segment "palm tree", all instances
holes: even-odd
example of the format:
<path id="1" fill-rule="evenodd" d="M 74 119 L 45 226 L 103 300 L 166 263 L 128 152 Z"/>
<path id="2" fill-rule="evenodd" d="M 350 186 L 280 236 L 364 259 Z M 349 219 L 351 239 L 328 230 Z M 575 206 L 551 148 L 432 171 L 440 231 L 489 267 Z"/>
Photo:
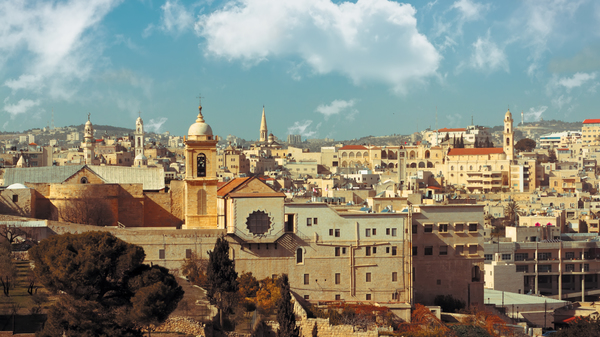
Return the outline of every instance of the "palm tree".
<path id="1" fill-rule="evenodd" d="M 516 220 L 519 213 L 520 208 L 518 204 L 513 200 L 508 203 L 504 209 L 504 214 L 506 219 L 507 217 L 509 222 L 508 225 L 514 226 Z"/>

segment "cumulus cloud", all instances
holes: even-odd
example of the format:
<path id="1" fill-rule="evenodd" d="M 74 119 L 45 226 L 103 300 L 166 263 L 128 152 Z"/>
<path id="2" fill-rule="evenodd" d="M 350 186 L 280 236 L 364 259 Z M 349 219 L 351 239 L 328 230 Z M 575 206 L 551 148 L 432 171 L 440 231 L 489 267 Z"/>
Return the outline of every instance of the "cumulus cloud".
<path id="1" fill-rule="evenodd" d="M 558 79 L 557 84 L 563 86 L 568 91 L 576 87 L 580 87 L 585 83 L 596 78 L 596 73 L 578 73 L 573 74 L 573 77 L 566 77 Z"/>
<path id="2" fill-rule="evenodd" d="M 155 120 L 156 119 L 150 119 L 147 123 L 146 121 L 145 126 L 148 131 L 153 131 L 151 132 L 159 133 L 162 126 L 168 119 L 169 118 L 163 117 L 160 118 Z"/>
<path id="3" fill-rule="evenodd" d="M 104 46 L 100 43 L 92 43 L 89 34 L 108 12 L 118 4 L 120 0 L 90 0 L 88 1 L 38 2 L 33 4 L 29 1 L 0 1 L 0 56 L 0 70 L 5 67 L 7 61 L 11 59 L 11 67 L 21 73 L 18 77 L 7 80 L 3 83 L 14 91 L 23 90 L 31 90 L 38 91 L 46 87 L 50 96 L 67 99 L 73 94 L 74 88 L 65 88 L 74 81 L 87 79 Z"/>
<path id="4" fill-rule="evenodd" d="M 195 20 L 193 14 L 184 7 L 178 0 L 168 1 L 161 7 L 162 12 L 160 29 L 165 32 L 176 34 L 180 34 L 189 29 L 193 29 Z"/>
<path id="5" fill-rule="evenodd" d="M 327 0 L 281 1 L 243 0 L 226 4 L 222 9 L 200 17 L 195 26 L 197 34 L 206 39 L 205 51 L 209 55 L 230 60 L 238 60 L 248 67 L 278 57 L 298 57 L 316 74 L 340 73 L 350 78 L 356 84 L 372 81 L 387 83 L 398 93 L 406 93 L 410 86 L 425 81 L 436 74 L 441 56 L 425 36 L 419 33 L 416 26 L 415 9 L 410 5 L 387 0 L 361 0 L 337 4 Z"/>
<path id="6" fill-rule="evenodd" d="M 347 101 L 343 100 L 335 100 L 328 104 L 322 104 L 318 106 L 314 111 L 323 114 L 325 120 L 327 121 L 331 116 L 336 115 L 345 114 L 346 119 L 353 120 L 355 115 L 359 112 L 357 111 L 359 110 L 353 109 L 356 100 L 352 99 Z"/>
<path id="7" fill-rule="evenodd" d="M 18 115 L 25 113 L 32 108 L 40 105 L 40 101 L 38 100 L 21 99 L 15 104 L 6 104 L 3 108 L 3 110 L 11 115 L 11 119 L 13 119 Z M 9 100 L 5 99 L 4 102 L 5 103 Z"/>
<path id="8" fill-rule="evenodd" d="M 509 72 L 509 67 L 507 57 L 503 50 L 498 47 L 497 44 L 491 41 L 489 31 L 487 36 L 483 38 L 479 37 L 476 42 L 473 43 L 473 52 L 471 56 L 469 66 L 474 69 L 486 72 L 492 72 L 502 70 Z"/>
<path id="9" fill-rule="evenodd" d="M 542 117 L 542 114 L 549 108 L 546 106 L 540 106 L 536 107 L 532 107 L 526 112 L 524 112 L 524 120 L 529 122 L 534 121 L 540 121 Z"/>
<path id="10" fill-rule="evenodd" d="M 451 7 L 452 9 L 456 9 L 460 12 L 462 20 L 466 22 L 467 21 L 472 21 L 481 19 L 484 13 L 489 9 L 490 5 L 488 4 L 482 4 L 474 2 L 470 0 L 459 0 L 454 3 Z"/>
<path id="11" fill-rule="evenodd" d="M 551 102 L 552 102 L 553 106 L 555 106 L 558 110 L 562 110 L 563 106 L 570 104 L 572 101 L 572 97 L 570 96 L 560 95 L 560 96 L 553 98 Z"/>
<path id="12" fill-rule="evenodd" d="M 321 127 L 321 123 L 317 124 L 314 129 L 311 127 L 314 121 L 310 120 L 304 120 L 302 121 L 296 121 L 292 126 L 288 127 L 287 134 L 300 134 L 304 138 L 313 137 L 317 134 L 317 130 Z"/>
<path id="13" fill-rule="evenodd" d="M 455 42 L 463 36 L 463 26 L 469 22 L 482 20 L 490 8 L 490 4 L 483 4 L 468 0 L 457 0 L 440 16 L 433 15 L 434 25 L 432 37 L 437 38 L 442 38 L 442 42 L 437 42 L 437 46 L 441 52 L 449 48 L 453 49 L 458 44 Z M 448 19 L 448 13 L 452 14 L 456 13 L 458 14 Z M 426 6 L 426 8 L 431 8 L 430 6 Z"/>

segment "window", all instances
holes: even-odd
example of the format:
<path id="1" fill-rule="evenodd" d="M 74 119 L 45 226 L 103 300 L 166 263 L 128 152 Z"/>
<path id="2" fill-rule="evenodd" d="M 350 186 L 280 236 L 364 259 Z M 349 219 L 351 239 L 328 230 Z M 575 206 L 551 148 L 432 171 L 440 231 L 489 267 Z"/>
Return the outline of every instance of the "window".
<path id="1" fill-rule="evenodd" d="M 441 233 L 447 233 L 448 231 L 448 224 L 439 224 L 438 227 L 438 231 Z"/>
<path id="2" fill-rule="evenodd" d="M 341 274 L 339 273 L 335 273 L 335 278 L 334 276 L 335 282 L 335 284 L 340 284 L 341 282 Z"/>
<path id="3" fill-rule="evenodd" d="M 538 271 L 541 272 L 551 272 L 552 270 L 552 265 L 538 265 Z"/>
<path id="4" fill-rule="evenodd" d="M 412 254 L 413 256 L 417 256 L 418 254 L 418 248 L 417 246 L 413 246 L 412 249 Z"/>
<path id="5" fill-rule="evenodd" d="M 371 282 L 371 274 L 372 273 L 368 272 L 366 274 L 366 282 Z"/>
<path id="6" fill-rule="evenodd" d="M 165 259 L 165 251 L 164 249 L 160 249 L 159 252 L 159 259 Z"/>
<path id="7" fill-rule="evenodd" d="M 570 260 L 576 259 L 575 258 L 575 253 L 573 252 L 566 252 L 565 255 L 565 259 Z"/>
<path id="8" fill-rule="evenodd" d="M 455 232 L 464 232 L 464 224 L 462 223 L 459 223 L 455 224 Z"/>
<path id="9" fill-rule="evenodd" d="M 369 301 L 371 300 L 371 294 L 366 294 L 366 300 Z"/>
<path id="10" fill-rule="evenodd" d="M 390 252 L 390 247 L 386 247 L 386 254 L 389 254 Z"/>
<path id="11" fill-rule="evenodd" d="M 371 247 L 365 247 L 366 251 L 366 256 L 371 256 Z"/>
<path id="12" fill-rule="evenodd" d="M 575 270 L 575 265 L 573 264 L 566 264 L 565 267 L 565 271 L 568 272 L 574 272 Z"/>
<path id="13" fill-rule="evenodd" d="M 478 250 L 478 245 L 469 245 L 469 255 L 476 255 Z"/>
<path id="14" fill-rule="evenodd" d="M 346 252 L 346 247 L 342 247 L 342 254 L 344 254 L 345 256 Z"/>
<path id="15" fill-rule="evenodd" d="M 447 255 L 448 253 L 448 246 L 446 245 L 444 245 L 439 247 L 439 255 Z"/>
<path id="16" fill-rule="evenodd" d="M 302 248 L 298 248 L 296 252 L 297 264 L 302 264 L 303 262 L 303 250 Z"/>
<path id="17" fill-rule="evenodd" d="M 397 282 L 397 272 L 392 272 L 392 282 Z"/>
<path id="18" fill-rule="evenodd" d="M 390 235 L 390 228 L 386 228 L 386 235 Z"/>
<path id="19" fill-rule="evenodd" d="M 186 258 L 188 259 L 192 258 L 192 249 L 186 249 Z"/>
<path id="20" fill-rule="evenodd" d="M 206 155 L 202 153 L 200 153 L 197 157 L 197 177 L 206 177 Z"/>
<path id="21" fill-rule="evenodd" d="M 432 233 L 433 231 L 433 224 L 425 224 L 424 227 L 424 233 Z"/>
<path id="22" fill-rule="evenodd" d="M 469 223 L 469 232 L 477 232 L 478 228 L 478 224 L 476 223 Z"/>
<path id="23" fill-rule="evenodd" d="M 464 245 L 456 245 L 455 248 L 456 255 L 460 255 L 464 254 Z"/>
<path id="24" fill-rule="evenodd" d="M 538 253 L 538 260 L 547 260 L 551 259 L 551 252 L 546 252 L 542 253 Z"/>
<path id="25" fill-rule="evenodd" d="M 304 299 L 306 300 L 309 300 L 309 295 L 304 295 Z"/>
<path id="26" fill-rule="evenodd" d="M 528 271 L 528 265 L 517 265 L 516 268 L 516 272 L 523 272 L 527 273 Z"/>
<path id="27" fill-rule="evenodd" d="M 515 261 L 524 261 L 528 259 L 528 253 L 515 253 Z"/>
<path id="28" fill-rule="evenodd" d="M 513 254 L 502 254 L 501 256 L 502 260 L 511 260 L 511 255 Z"/>
<path id="29" fill-rule="evenodd" d="M 80 183 L 83 184 L 89 183 L 88 182 L 88 181 L 87 177 L 83 177 L 80 179 Z"/>
<path id="30" fill-rule="evenodd" d="M 397 236 L 397 228 L 392 228 L 392 236 Z"/>
<path id="31" fill-rule="evenodd" d="M 246 224 L 249 231 L 253 234 L 258 235 L 265 234 L 269 230 L 271 221 L 267 213 L 263 211 L 255 211 L 248 216 Z"/>
<path id="32" fill-rule="evenodd" d="M 583 264 L 583 271 L 585 272 L 589 272 L 589 264 Z"/>
<path id="33" fill-rule="evenodd" d="M 392 254 L 393 256 L 397 255 L 397 248 L 398 247 L 394 246 L 392 248 Z"/>
<path id="34" fill-rule="evenodd" d="M 373 228 L 372 231 L 372 235 L 375 236 L 376 234 L 376 228 Z"/>
<path id="35" fill-rule="evenodd" d="M 433 246 L 425 246 L 424 251 L 424 255 L 432 255 L 433 253 Z"/>
<path id="36" fill-rule="evenodd" d="M 335 256 L 340 256 L 340 247 L 335 247 Z"/>
<path id="37" fill-rule="evenodd" d="M 329 235 L 332 236 L 334 235 L 334 229 L 329 229 Z"/>
<path id="38" fill-rule="evenodd" d="M 313 224 L 316 225 L 318 224 L 318 218 L 313 218 Z"/>
<path id="39" fill-rule="evenodd" d="M 335 229 L 335 237 L 340 237 L 340 229 Z"/>
<path id="40" fill-rule="evenodd" d="M 309 283 L 309 274 L 304 274 L 304 278 L 303 279 L 304 285 L 308 285 Z"/>
<path id="41" fill-rule="evenodd" d="M 492 261 L 493 259 L 493 254 L 484 254 L 484 260 L 487 261 Z"/>
<path id="42" fill-rule="evenodd" d="M 312 226 L 312 218 L 307 218 L 307 226 Z"/>
<path id="43" fill-rule="evenodd" d="M 366 230 L 365 228 L 365 235 L 366 237 L 370 237 L 371 235 L 371 229 L 367 228 Z"/>
<path id="44" fill-rule="evenodd" d="M 15 203 L 19 202 L 18 201 L 18 195 L 13 195 L 12 197 L 12 201 Z"/>

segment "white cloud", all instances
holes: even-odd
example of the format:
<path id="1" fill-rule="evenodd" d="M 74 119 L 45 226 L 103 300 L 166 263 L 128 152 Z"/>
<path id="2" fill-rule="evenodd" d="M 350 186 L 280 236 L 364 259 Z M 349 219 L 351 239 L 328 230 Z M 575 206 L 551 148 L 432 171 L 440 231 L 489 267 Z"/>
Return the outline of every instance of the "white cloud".
<path id="1" fill-rule="evenodd" d="M 568 91 L 576 87 L 580 87 L 581 86 L 586 82 L 592 80 L 596 78 L 596 73 L 582 73 L 578 72 L 573 75 L 573 77 L 569 78 L 568 77 L 562 78 L 557 81 L 557 84 L 562 86 L 566 88 L 567 90 Z"/>
<path id="2" fill-rule="evenodd" d="M 570 104 L 572 101 L 572 97 L 570 96 L 560 95 L 560 96 L 553 98 L 551 102 L 558 110 L 562 110 L 563 106 Z"/>
<path id="3" fill-rule="evenodd" d="M 473 53 L 471 57 L 469 66 L 474 69 L 486 72 L 493 72 L 499 70 L 503 70 L 509 73 L 509 67 L 507 58 L 503 50 L 498 47 L 492 40 L 491 42 L 489 31 L 487 36 L 483 38 L 479 37 L 475 43 L 473 43 Z"/>
<path id="4" fill-rule="evenodd" d="M 431 76 L 436 75 L 441 56 L 425 36 L 419 33 L 416 26 L 415 10 L 411 5 L 385 0 L 359 0 L 355 3 L 345 2 L 338 4 L 325 0 L 283 1 L 242 0 L 227 3 L 222 9 L 201 17 L 195 26 L 197 34 L 206 39 L 206 54 L 217 57 L 242 61 L 245 66 L 251 66 L 269 59 L 288 56 L 298 57 L 317 74 L 340 73 L 352 79 L 355 84 L 372 81 L 388 83 L 397 93 L 406 93 L 410 86 L 422 83 Z"/>
<path id="5" fill-rule="evenodd" d="M 457 9 L 461 14 L 462 19 L 465 21 L 472 21 L 481 19 L 483 14 L 490 8 L 489 4 L 484 5 L 484 4 L 477 3 L 469 0 L 459 0 L 454 3 L 451 7 L 453 9 Z"/>
<path id="6" fill-rule="evenodd" d="M 191 12 L 190 12 L 177 0 L 172 1 L 166 1 L 164 5 L 161 7 L 162 11 L 160 28 L 165 32 L 172 33 L 178 35 L 189 29 L 193 29 L 195 19 Z M 145 31 L 151 29 L 150 26 L 143 32 L 150 35 L 151 31 L 147 32 Z"/>
<path id="7" fill-rule="evenodd" d="M 10 114 L 13 120 L 17 115 L 25 113 L 34 107 L 39 106 L 40 102 L 39 100 L 20 99 L 16 104 L 6 104 L 3 109 L 6 112 Z M 4 103 L 8 102 L 5 98 Z"/>
<path id="8" fill-rule="evenodd" d="M 290 134 L 299 134 L 303 137 L 312 137 L 316 135 L 317 131 L 320 127 L 321 123 L 317 124 L 314 131 L 311 127 L 311 126 L 313 122 L 312 120 L 305 120 L 301 121 L 297 121 L 293 123 L 295 124 L 289 127 L 287 133 Z"/>
<path id="9" fill-rule="evenodd" d="M 542 118 L 542 114 L 549 108 L 546 106 L 539 106 L 537 107 L 531 107 L 528 112 L 524 112 L 524 120 L 527 121 L 538 121 Z"/>
<path id="10" fill-rule="evenodd" d="M 56 98 L 68 99 L 76 90 L 76 86 L 67 87 L 74 81 L 80 81 L 88 78 L 101 54 L 103 44 L 92 40 L 88 33 L 93 34 L 93 29 L 111 9 L 118 4 L 120 0 L 100 0 L 78 1 L 71 0 L 60 2 L 38 2 L 34 4 L 29 1 L 0 1 L 0 56 L 0 70 L 4 67 L 7 61 L 11 59 L 11 67 L 21 73 L 16 79 L 7 79 L 4 84 L 13 90 L 31 90 L 38 91 L 44 88 L 49 88 L 47 93 Z"/>
<path id="11" fill-rule="evenodd" d="M 358 113 L 358 110 L 351 108 L 355 106 L 355 101 L 356 100 L 352 99 L 347 101 L 343 100 L 333 100 L 329 105 L 323 104 L 319 105 L 314 111 L 323 114 L 326 121 L 333 115 L 338 115 L 341 113 L 345 113 L 347 119 L 353 120 L 355 115 Z"/>
<path id="12" fill-rule="evenodd" d="M 482 20 L 491 7 L 489 4 L 483 4 L 468 0 L 458 0 L 453 3 L 446 11 L 444 11 L 442 16 L 433 16 L 434 24 L 432 37 L 437 38 L 442 37 L 443 41 L 437 43 L 438 48 L 442 52 L 448 48 L 454 50 L 453 46 L 458 45 L 456 41 L 460 40 L 463 34 L 463 28 L 466 23 L 474 21 Z M 458 11 L 458 15 L 448 18 L 447 19 L 448 13 L 453 13 Z"/>
<path id="13" fill-rule="evenodd" d="M 156 120 L 154 119 L 150 119 L 147 123 L 146 121 L 145 126 L 148 131 L 153 131 L 151 132 L 159 133 L 162 126 L 168 119 L 169 118 L 163 117 L 160 118 Z"/>

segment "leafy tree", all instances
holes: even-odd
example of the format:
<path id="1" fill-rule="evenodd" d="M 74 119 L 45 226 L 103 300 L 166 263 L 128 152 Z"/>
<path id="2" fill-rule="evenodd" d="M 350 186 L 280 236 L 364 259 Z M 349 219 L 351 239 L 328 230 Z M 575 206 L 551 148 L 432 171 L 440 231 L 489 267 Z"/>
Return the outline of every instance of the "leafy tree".
<path id="1" fill-rule="evenodd" d="M 553 149 L 549 149 L 548 156 L 548 162 L 553 163 L 557 162 L 558 160 L 556 154 L 556 153 Z"/>
<path id="2" fill-rule="evenodd" d="M 456 313 L 465 308 L 466 305 L 465 302 L 455 298 L 449 294 L 447 295 L 440 295 L 436 296 L 434 300 L 434 304 L 441 307 L 442 311 L 450 313 Z"/>
<path id="3" fill-rule="evenodd" d="M 568 327 L 561 330 L 552 335 L 554 337 L 587 337 L 600 336 L 600 320 L 587 317 L 585 318 L 581 317 L 575 319 Z"/>
<path id="4" fill-rule="evenodd" d="M 536 142 L 531 139 L 526 138 L 519 140 L 515 145 L 515 149 L 519 151 L 523 151 L 528 152 L 532 151 L 536 146 Z"/>
<path id="5" fill-rule="evenodd" d="M 2 286 L 4 295 L 8 297 L 10 292 L 10 289 L 13 288 L 16 281 L 17 273 L 16 267 L 12 258 L 10 249 L 5 246 L 7 245 L 0 245 L 0 283 Z"/>
<path id="6" fill-rule="evenodd" d="M 283 274 L 278 280 L 281 296 L 277 303 L 277 321 L 279 324 L 279 328 L 277 332 L 277 337 L 300 337 L 299 327 L 296 324 L 295 313 L 294 315 L 291 299 L 290 287 L 287 274 Z"/>
<path id="7" fill-rule="evenodd" d="M 449 139 L 449 133 L 447 132 L 443 140 L 444 141 L 448 141 Z"/>
<path id="8" fill-rule="evenodd" d="M 257 306 L 265 313 L 270 313 L 276 305 L 279 300 L 281 296 L 280 288 L 277 283 L 278 278 L 276 277 L 273 278 L 269 277 L 260 281 L 260 287 L 257 293 L 256 298 Z"/>
<path id="9" fill-rule="evenodd" d="M 233 308 L 237 301 L 238 284 L 234 261 L 229 258 L 229 244 L 225 238 L 221 235 L 216 242 L 213 251 L 209 251 L 209 260 L 207 268 L 207 297 L 212 305 L 216 306 L 219 312 L 219 319 L 220 327 L 223 327 L 223 315 L 229 312 Z"/>
<path id="10" fill-rule="evenodd" d="M 183 296 L 183 291 L 175 279 L 166 268 L 159 266 L 149 266 L 142 263 L 146 255 L 141 247 L 127 243 L 106 232 L 87 232 L 82 234 L 67 234 L 54 236 L 44 240 L 28 251 L 35 264 L 34 273 L 39 282 L 52 292 L 62 292 L 57 302 L 49 309 L 47 322 L 38 336 L 142 336 L 141 328 L 164 321 L 175 308 Z"/>
<path id="11" fill-rule="evenodd" d="M 240 295 L 244 298 L 256 297 L 257 293 L 259 289 L 259 283 L 256 278 L 252 274 L 252 272 L 244 272 L 238 277 L 239 289 Z"/>
<path id="12" fill-rule="evenodd" d="M 193 251 L 190 258 L 184 260 L 184 263 L 181 269 L 183 275 L 187 277 L 191 283 L 200 287 L 205 288 L 207 287 L 207 272 L 208 260 L 202 258 Z"/>
<path id="13" fill-rule="evenodd" d="M 516 220 L 519 213 L 520 208 L 516 201 L 512 200 L 514 201 L 510 201 L 504 209 L 505 218 L 508 218 L 508 225 L 514 225 Z"/>

